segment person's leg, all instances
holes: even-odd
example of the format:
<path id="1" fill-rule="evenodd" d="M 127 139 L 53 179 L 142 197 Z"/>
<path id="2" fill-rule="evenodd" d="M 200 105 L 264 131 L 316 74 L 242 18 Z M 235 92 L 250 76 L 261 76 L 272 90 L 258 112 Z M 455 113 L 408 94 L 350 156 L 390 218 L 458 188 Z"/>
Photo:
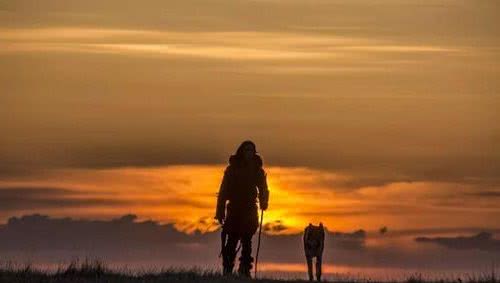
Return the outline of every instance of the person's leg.
<path id="1" fill-rule="evenodd" d="M 254 259 L 251 255 L 252 249 L 252 238 L 253 234 L 247 234 L 242 237 L 241 241 L 242 247 L 241 257 L 239 258 L 240 262 L 239 267 L 239 274 L 246 277 L 250 277 L 251 276 L 252 264 Z"/>
<path id="2" fill-rule="evenodd" d="M 236 256 L 236 249 L 238 241 L 239 240 L 237 236 L 233 234 L 228 234 L 228 237 L 227 242 L 223 250 L 223 273 L 224 275 L 231 274 L 233 270 Z"/>
<path id="3" fill-rule="evenodd" d="M 312 257 L 308 256 L 306 256 L 308 271 L 308 273 L 309 281 L 313 281 L 314 277 L 313 276 Z"/>
<path id="4" fill-rule="evenodd" d="M 322 256 L 317 256 L 316 259 L 316 277 L 318 282 L 321 281 L 322 270 Z"/>

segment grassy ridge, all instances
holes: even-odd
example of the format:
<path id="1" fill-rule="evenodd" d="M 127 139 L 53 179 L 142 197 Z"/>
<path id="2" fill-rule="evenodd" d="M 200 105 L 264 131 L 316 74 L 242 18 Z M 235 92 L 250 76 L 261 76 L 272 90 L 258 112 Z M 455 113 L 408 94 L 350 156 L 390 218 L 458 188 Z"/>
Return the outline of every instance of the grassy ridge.
<path id="1" fill-rule="evenodd" d="M 222 276 L 219 271 L 204 270 L 196 268 L 190 269 L 163 269 L 158 272 L 149 271 L 143 272 L 133 272 L 130 270 L 110 270 L 103 262 L 96 260 L 79 262 L 77 261 L 71 263 L 52 272 L 45 271 L 34 268 L 30 265 L 25 265 L 21 267 L 17 267 L 12 264 L 5 264 L 0 267 L 0 283 L 7 283 L 98 283 L 161 283 L 170 282 L 183 283 L 206 282 L 220 283 L 223 282 L 248 282 L 271 283 L 283 283 L 290 282 L 297 283 L 309 281 L 298 280 L 260 279 L 256 280 L 244 278 L 236 276 Z M 495 283 L 500 282 L 494 273 L 491 274 L 478 276 L 469 276 L 465 278 L 451 278 L 431 281 L 425 280 L 422 276 L 418 274 L 411 276 L 402 282 L 409 283 Z M 342 283 L 388 283 L 367 279 L 357 279 L 353 278 L 334 282 Z"/>

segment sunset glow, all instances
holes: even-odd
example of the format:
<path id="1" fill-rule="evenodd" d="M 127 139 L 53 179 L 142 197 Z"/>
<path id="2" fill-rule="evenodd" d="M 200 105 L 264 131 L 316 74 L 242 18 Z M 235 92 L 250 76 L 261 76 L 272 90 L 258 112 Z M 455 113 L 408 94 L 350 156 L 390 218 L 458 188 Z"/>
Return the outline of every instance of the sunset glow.
<path id="1" fill-rule="evenodd" d="M 347 187 L 354 177 L 306 168 L 270 167 L 268 171 L 272 205 L 266 214 L 265 222 L 272 226 L 278 220 L 287 229 L 267 233 L 293 234 L 301 232 L 307 224 L 323 222 L 330 229 L 346 231 L 362 228 L 375 231 L 383 225 L 399 229 L 424 228 L 440 225 L 443 229 L 464 226 L 495 226 L 497 221 L 487 216 L 500 213 L 494 199 L 474 196 L 475 186 L 441 182 L 398 182 L 377 186 L 364 186 L 354 189 Z M 139 219 L 152 219 L 167 223 L 174 223 L 179 230 L 191 233 L 197 230 L 203 233 L 216 230 L 218 226 L 214 221 L 216 196 L 225 166 L 195 166 L 188 165 L 151 168 L 131 168 L 96 170 L 58 170 L 30 178 L 4 180 L 0 182 L 1 187 L 25 189 L 30 187 L 34 193 L 25 200 L 34 202 L 30 210 L 17 206 L 3 212 L 3 222 L 8 216 L 26 213 L 42 213 L 57 216 L 87 217 L 101 219 L 107 219 L 130 213 L 138 215 Z M 401 215 L 407 216 L 403 221 Z"/>
<path id="2" fill-rule="evenodd" d="M 500 19 L 499 0 L 193 0 L 171 1 L 67 0 L 0 0 L 0 258 L 49 266 L 77 257 L 95 256 L 105 259 L 110 265 L 153 266 L 198 266 L 220 268 L 221 225 L 215 219 L 217 195 L 226 166 L 242 141 L 252 140 L 262 161 L 270 191 L 269 206 L 263 217 L 262 272 L 306 275 L 303 230 L 309 223 L 326 227 L 324 262 L 326 277 L 333 280 L 341 273 L 390 274 L 424 269 L 431 274 L 441 271 L 474 271 L 500 261 Z"/>

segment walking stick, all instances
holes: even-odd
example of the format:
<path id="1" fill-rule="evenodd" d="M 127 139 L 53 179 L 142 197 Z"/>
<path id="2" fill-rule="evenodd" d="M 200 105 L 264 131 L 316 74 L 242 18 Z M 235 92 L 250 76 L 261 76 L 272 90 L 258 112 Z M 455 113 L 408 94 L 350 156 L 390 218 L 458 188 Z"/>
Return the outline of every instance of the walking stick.
<path id="1" fill-rule="evenodd" d="M 261 216 L 259 230 L 258 239 L 258 243 L 256 253 L 255 264 L 254 277 L 256 280 L 257 276 L 257 271 L 258 257 L 260 248 L 261 236 L 263 220 L 264 210 L 261 210 Z"/>

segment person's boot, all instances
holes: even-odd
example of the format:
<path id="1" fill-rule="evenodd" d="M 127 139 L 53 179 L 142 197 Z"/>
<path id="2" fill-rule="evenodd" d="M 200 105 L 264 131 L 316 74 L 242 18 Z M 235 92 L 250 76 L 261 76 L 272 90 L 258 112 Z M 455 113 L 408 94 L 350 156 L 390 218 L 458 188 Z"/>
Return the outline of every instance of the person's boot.
<path id="1" fill-rule="evenodd" d="M 251 271 L 253 267 L 252 262 L 253 262 L 253 258 L 251 257 L 240 257 L 240 263 L 238 271 L 239 275 L 243 277 L 250 278 L 251 278 Z"/>
<path id="2" fill-rule="evenodd" d="M 231 275 L 232 274 L 234 265 L 228 264 L 223 264 L 223 274 L 224 276 L 229 275 Z"/>
<path id="3" fill-rule="evenodd" d="M 228 240 L 223 250 L 222 256 L 223 258 L 223 275 L 228 275 L 232 274 L 234 266 L 236 255 L 236 250 L 237 238 L 233 238 L 230 234 Z"/>
<path id="4" fill-rule="evenodd" d="M 254 259 L 251 255 L 252 246 L 251 237 L 252 239 L 252 234 L 246 234 L 242 239 L 242 249 L 241 256 L 239 259 L 239 267 L 238 272 L 240 276 L 244 277 L 251 278 L 252 262 L 253 264 Z"/>
<path id="5" fill-rule="evenodd" d="M 223 259 L 223 275 L 229 275 L 233 273 L 234 263 L 234 257 L 231 257 L 231 254 L 224 256 Z"/>
<path id="6" fill-rule="evenodd" d="M 251 278 L 251 267 L 246 266 L 244 265 L 240 265 L 238 270 L 238 274 L 242 277 Z"/>

